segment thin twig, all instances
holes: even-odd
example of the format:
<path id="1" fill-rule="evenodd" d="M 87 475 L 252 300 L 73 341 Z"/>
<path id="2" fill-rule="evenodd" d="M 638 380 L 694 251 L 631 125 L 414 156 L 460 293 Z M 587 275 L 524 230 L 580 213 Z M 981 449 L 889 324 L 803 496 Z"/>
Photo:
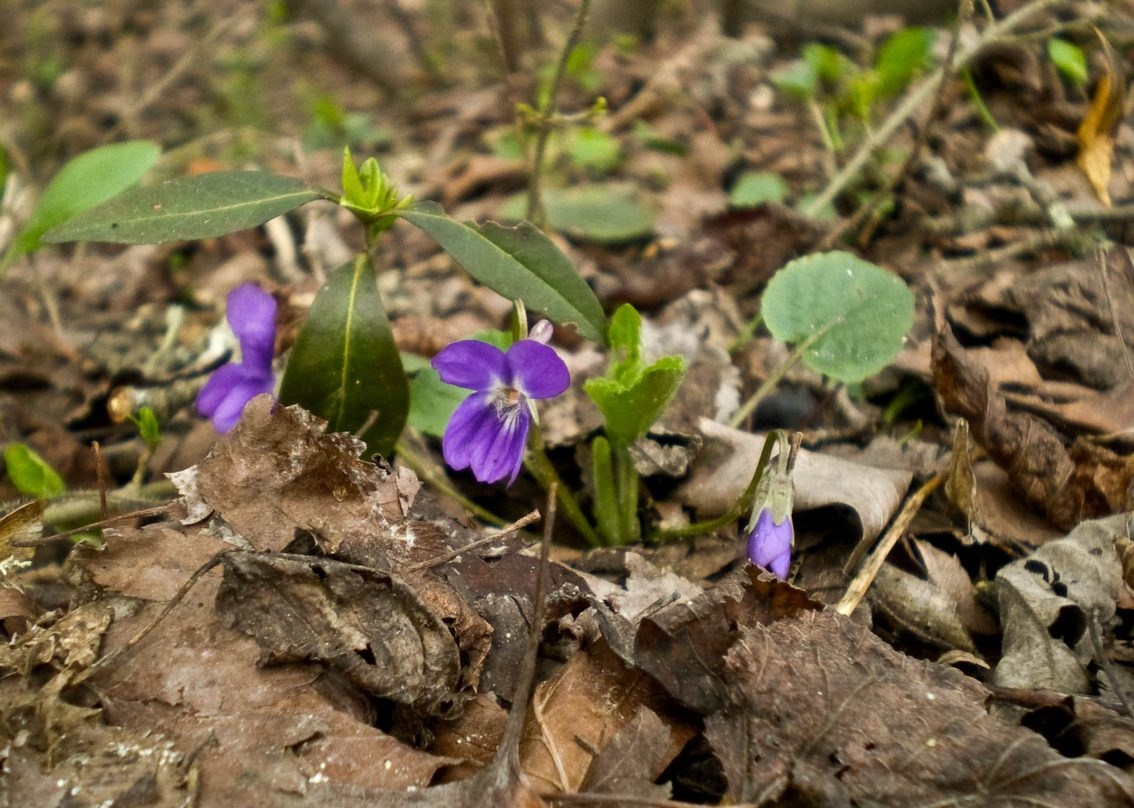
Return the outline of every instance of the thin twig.
<path id="1" fill-rule="evenodd" d="M 418 563 L 405 568 L 404 573 L 416 573 L 444 563 L 465 553 L 491 543 L 497 541 L 510 534 L 518 531 L 539 520 L 540 514 L 538 509 L 531 512 L 496 532 L 456 549 L 451 550 L 436 557 Z"/>
<path id="2" fill-rule="evenodd" d="M 891 550 L 919 511 L 927 496 L 943 483 L 946 478 L 945 474 L 939 472 L 925 482 L 922 486 L 910 495 L 888 529 L 878 541 L 871 553 L 864 562 L 836 607 L 837 612 L 846 616 L 852 615 L 873 582 Z"/>
<path id="3" fill-rule="evenodd" d="M 909 174 L 927 143 L 931 125 L 939 116 L 943 107 L 947 83 L 944 79 L 950 72 L 959 46 L 961 30 L 973 14 L 973 0 L 960 0 L 957 19 L 954 23 L 947 53 L 941 67 L 942 79 L 937 83 L 931 110 L 927 116 L 925 125 L 921 127 L 913 147 L 901 166 L 891 177 L 884 188 L 878 190 L 865 205 L 861 206 L 854 214 L 836 226 L 825 236 L 816 249 L 820 251 L 828 250 L 842 239 L 844 234 L 856 229 L 881 205 L 882 201 L 897 192 Z"/>
<path id="4" fill-rule="evenodd" d="M 865 141 L 842 169 L 810 203 L 803 211 L 805 216 L 813 217 L 833 202 L 859 173 L 872 155 L 892 138 L 897 131 L 932 94 L 939 83 L 945 79 L 947 65 L 942 65 L 920 84 L 909 91 L 902 101 L 876 131 Z M 960 52 L 952 66 L 956 71 L 968 66 L 981 51 L 1019 26 L 1029 18 L 1047 9 L 1066 4 L 1070 0 L 1038 0 L 1017 10 L 998 23 L 990 26 L 984 31 L 975 43 Z"/>

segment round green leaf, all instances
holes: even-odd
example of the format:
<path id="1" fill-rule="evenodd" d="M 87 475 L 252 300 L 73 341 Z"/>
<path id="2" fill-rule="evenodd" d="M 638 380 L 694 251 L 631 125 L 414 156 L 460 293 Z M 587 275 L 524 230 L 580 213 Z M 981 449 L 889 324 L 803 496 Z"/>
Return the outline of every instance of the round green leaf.
<path id="1" fill-rule="evenodd" d="M 360 436 L 370 452 L 389 456 L 403 428 L 409 406 L 408 384 L 390 326 L 379 295 L 374 269 L 367 257 L 362 255 L 331 273 L 313 303 L 290 356 L 281 384 L 280 400 L 284 405 L 299 404 L 327 421 L 332 431 L 355 433 L 366 427 Z"/>
<path id="2" fill-rule="evenodd" d="M 796 343 L 815 338 L 802 359 L 810 368 L 843 382 L 857 382 L 881 370 L 895 357 L 913 321 L 914 297 L 905 283 L 893 273 L 845 252 L 836 251 L 808 256 L 793 261 L 778 271 L 767 286 L 762 302 L 764 321 L 775 338 L 788 343 Z"/>

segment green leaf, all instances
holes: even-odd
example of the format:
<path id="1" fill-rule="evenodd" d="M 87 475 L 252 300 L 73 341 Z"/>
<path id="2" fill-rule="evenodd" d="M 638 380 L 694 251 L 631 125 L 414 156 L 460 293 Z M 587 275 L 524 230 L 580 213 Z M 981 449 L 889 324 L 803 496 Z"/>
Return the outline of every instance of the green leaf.
<path id="1" fill-rule="evenodd" d="M 254 227 L 310 201 L 332 197 L 323 191 L 309 187 L 300 179 L 256 171 L 210 173 L 177 179 L 127 192 L 48 231 L 43 239 L 48 242 L 97 241 L 133 244 L 211 238 Z"/>
<path id="2" fill-rule="evenodd" d="M 579 167 L 592 170 L 599 173 L 607 173 L 614 169 L 622 159 L 621 146 L 616 138 L 594 127 L 586 127 L 571 131 L 568 141 L 568 153 L 572 162 Z"/>
<path id="3" fill-rule="evenodd" d="M 439 375 L 431 366 L 416 373 L 410 381 L 410 407 L 408 417 L 408 424 L 423 434 L 441 437 L 456 407 L 470 395 L 470 390 L 442 382 Z"/>
<path id="4" fill-rule="evenodd" d="M 41 246 L 44 234 L 50 229 L 64 223 L 73 217 L 118 195 L 139 181 L 160 156 L 161 150 L 157 144 L 147 141 L 129 141 L 100 147 L 79 155 L 64 165 L 48 185 L 39 203 L 24 228 L 16 238 L 8 262 L 21 255 L 33 252 Z"/>
<path id="5" fill-rule="evenodd" d="M 917 26 L 911 26 L 899 30 L 889 37 L 879 50 L 873 67 L 878 79 L 878 96 L 884 98 L 891 97 L 904 90 L 916 74 L 929 66 L 932 56 L 932 50 L 936 36 L 930 28 Z"/>
<path id="6" fill-rule="evenodd" d="M 787 344 L 815 339 L 802 356 L 805 365 L 843 382 L 857 382 L 881 370 L 895 357 L 913 321 L 914 296 L 903 281 L 891 272 L 844 252 L 837 251 L 807 256 L 791 262 L 777 272 L 767 286 L 762 302 L 764 320 L 772 335 Z"/>
<path id="7" fill-rule="evenodd" d="M 607 377 L 627 386 L 633 386 L 641 376 L 643 365 L 641 354 L 641 340 L 640 336 L 641 318 L 638 312 L 631 304 L 624 303 L 612 315 L 609 333 L 611 356 Z"/>
<path id="8" fill-rule="evenodd" d="M 522 300 L 528 309 L 541 312 L 559 323 L 574 322 L 584 337 L 605 344 L 606 318 L 594 293 L 559 249 L 536 226 L 524 222 L 515 227 L 507 227 L 491 222 L 479 226 L 455 221 L 447 216 L 436 203 L 422 203 L 405 210 L 401 216 L 433 237 L 474 279 L 507 298 Z"/>
<path id="9" fill-rule="evenodd" d="M 679 356 L 667 356 L 660 359 L 643 370 L 640 377 L 632 387 L 610 378 L 597 378 L 588 380 L 583 387 L 603 415 L 607 436 L 617 445 L 628 446 L 644 435 L 657 419 L 676 392 L 685 373 L 685 360 Z"/>
<path id="10" fill-rule="evenodd" d="M 409 404 L 408 384 L 390 326 L 379 295 L 374 269 L 367 257 L 362 255 L 331 273 L 319 293 L 298 336 L 281 383 L 280 401 L 285 404 L 299 404 L 327 421 L 332 431 L 356 432 L 367 427 L 359 436 L 366 442 L 368 451 L 389 457 L 405 423 Z"/>
<path id="11" fill-rule="evenodd" d="M 43 499 L 50 499 L 62 495 L 66 489 L 66 484 L 59 474 L 34 450 L 22 443 L 12 443 L 7 446 L 3 454 L 9 478 L 18 491 L 23 495 Z"/>
<path id="12" fill-rule="evenodd" d="M 150 406 L 143 406 L 133 415 L 127 416 L 139 429 L 139 434 L 145 444 L 151 451 L 155 450 L 161 441 L 161 431 L 156 414 Z"/>
<path id="13" fill-rule="evenodd" d="M 543 202 L 549 225 L 553 228 L 580 240 L 610 245 L 627 243 L 647 239 L 652 235 L 656 219 L 655 213 L 641 201 L 638 188 L 626 183 L 610 183 L 597 185 L 586 185 L 563 189 L 549 189 L 543 195 Z"/>
<path id="14" fill-rule="evenodd" d="M 1089 77 L 1086 60 L 1083 50 L 1072 43 L 1058 38 L 1052 38 L 1048 40 L 1047 47 L 1048 56 L 1059 71 L 1065 75 L 1071 82 L 1079 86 L 1085 86 Z"/>
<path id="15" fill-rule="evenodd" d="M 751 208 L 766 202 L 781 203 L 787 195 L 787 185 L 779 175 L 772 172 L 760 172 L 746 171 L 739 178 L 733 186 L 729 194 L 729 204 L 736 208 Z"/>

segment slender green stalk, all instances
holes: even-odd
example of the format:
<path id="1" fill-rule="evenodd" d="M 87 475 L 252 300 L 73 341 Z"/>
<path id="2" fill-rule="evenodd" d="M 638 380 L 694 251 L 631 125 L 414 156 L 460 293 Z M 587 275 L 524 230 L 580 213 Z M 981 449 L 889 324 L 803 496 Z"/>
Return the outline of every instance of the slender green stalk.
<path id="1" fill-rule="evenodd" d="M 784 435 L 783 431 L 776 429 L 767 435 L 760 457 L 752 477 L 746 489 L 729 510 L 715 519 L 694 523 L 682 527 L 658 531 L 651 538 L 657 542 L 702 535 L 713 532 L 736 520 L 751 509 L 756 490 L 769 463 L 772 451 Z"/>
<path id="2" fill-rule="evenodd" d="M 507 524 L 506 520 L 484 508 L 455 489 L 443 474 L 439 474 L 417 454 L 412 449 L 404 440 L 399 440 L 395 445 L 395 450 L 399 458 L 424 482 L 435 488 L 483 521 L 491 525 L 500 526 Z"/>
<path id="3" fill-rule="evenodd" d="M 531 175 L 528 190 L 526 218 L 541 227 L 546 219 L 543 207 L 540 189 L 547 145 L 552 130 L 557 100 L 570 56 L 580 40 L 589 11 L 590 0 L 581 0 L 570 32 L 562 50 L 550 88 L 546 96 L 539 105 L 536 120 L 537 131 Z"/>
<path id="4" fill-rule="evenodd" d="M 533 424 L 529 436 L 528 449 L 524 461 L 526 468 L 534 476 L 544 489 L 550 491 L 552 484 L 556 484 L 558 505 L 567 519 L 592 547 L 600 547 L 605 545 L 592 526 L 575 499 L 569 487 L 563 484 L 553 464 L 547 454 L 537 425 Z"/>
<path id="5" fill-rule="evenodd" d="M 592 441 L 592 481 L 594 493 L 594 512 L 599 531 L 609 544 L 614 545 L 620 544 L 621 523 L 617 492 L 613 469 L 612 450 L 610 443 L 606 438 L 600 435 Z"/>
<path id="6" fill-rule="evenodd" d="M 617 494 L 621 508 L 620 527 L 620 544 L 626 545 L 636 542 L 640 537 L 640 524 L 638 520 L 639 478 L 632 458 L 627 447 L 615 444 L 611 446 L 614 456 L 615 477 Z"/>
<path id="7" fill-rule="evenodd" d="M 801 341 L 784 362 L 774 370 L 757 390 L 740 408 L 729 422 L 730 426 L 736 428 L 754 411 L 759 404 L 782 380 L 786 374 L 801 358 L 806 351 L 825 333 L 827 329 L 823 329 Z"/>

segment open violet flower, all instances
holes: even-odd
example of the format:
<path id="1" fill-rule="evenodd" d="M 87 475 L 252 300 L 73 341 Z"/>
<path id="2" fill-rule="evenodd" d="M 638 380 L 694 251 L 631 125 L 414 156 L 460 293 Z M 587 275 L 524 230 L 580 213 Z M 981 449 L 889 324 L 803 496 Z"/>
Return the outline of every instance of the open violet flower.
<path id="1" fill-rule="evenodd" d="M 241 358 L 239 363 L 231 362 L 217 369 L 202 388 L 196 402 L 198 413 L 210 418 L 218 433 L 227 433 L 238 421 L 246 404 L 258 394 L 273 392 L 275 383 L 272 367 L 275 338 L 275 321 L 277 305 L 272 296 L 252 283 L 244 283 L 232 290 L 227 297 L 227 319 L 240 344 Z"/>
<path id="2" fill-rule="evenodd" d="M 433 358 L 432 364 L 444 382 L 475 391 L 455 409 L 446 427 L 442 440 L 442 453 L 447 464 L 455 470 L 470 468 L 478 481 L 490 484 L 508 477 L 508 486 L 515 480 L 521 467 L 530 426 L 534 415 L 533 400 L 554 397 L 565 391 L 571 380 L 565 362 L 545 343 L 551 330 L 539 323 L 532 330 L 532 338 L 517 341 L 505 352 L 487 343 L 473 340 L 463 340 L 448 345 Z"/>

